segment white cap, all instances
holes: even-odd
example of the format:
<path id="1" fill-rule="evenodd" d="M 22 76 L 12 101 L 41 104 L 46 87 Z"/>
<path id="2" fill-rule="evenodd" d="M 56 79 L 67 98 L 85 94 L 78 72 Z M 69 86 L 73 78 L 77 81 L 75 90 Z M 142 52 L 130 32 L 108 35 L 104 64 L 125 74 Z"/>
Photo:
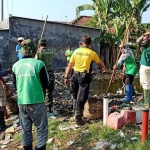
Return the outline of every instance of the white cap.
<path id="1" fill-rule="evenodd" d="M 25 39 L 23 37 L 19 37 L 18 40 L 18 41 L 23 40 Z"/>

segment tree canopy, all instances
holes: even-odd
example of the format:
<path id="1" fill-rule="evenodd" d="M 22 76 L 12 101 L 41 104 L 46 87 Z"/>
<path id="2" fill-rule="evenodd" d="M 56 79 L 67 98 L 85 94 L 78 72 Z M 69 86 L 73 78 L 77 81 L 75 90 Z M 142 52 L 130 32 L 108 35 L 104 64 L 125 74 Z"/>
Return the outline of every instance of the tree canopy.
<path id="1" fill-rule="evenodd" d="M 110 37 L 110 34 L 113 35 L 111 36 L 114 41 L 118 40 L 121 41 L 123 37 L 123 35 L 126 29 L 126 27 L 128 23 L 134 10 L 134 16 L 132 20 L 131 28 L 134 30 L 136 30 L 136 28 L 142 28 L 142 24 L 141 26 L 143 12 L 147 11 L 150 6 L 150 2 L 146 0 L 92 0 L 93 2 L 93 4 L 92 5 L 88 4 L 84 4 L 77 7 L 76 9 L 76 13 L 77 17 L 79 16 L 81 11 L 88 10 L 93 10 L 94 12 L 93 19 L 85 23 L 85 26 L 97 28 L 99 28 L 101 29 L 104 36 Z M 113 31 L 112 30 L 112 29 L 116 31 L 115 32 Z M 107 36 L 106 34 L 107 32 Z"/>

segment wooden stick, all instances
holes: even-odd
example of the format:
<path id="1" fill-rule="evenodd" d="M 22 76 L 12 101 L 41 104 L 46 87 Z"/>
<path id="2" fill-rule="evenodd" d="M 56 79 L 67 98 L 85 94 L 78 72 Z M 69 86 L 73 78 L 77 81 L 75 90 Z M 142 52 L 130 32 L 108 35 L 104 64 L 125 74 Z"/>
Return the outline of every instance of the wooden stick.
<path id="1" fill-rule="evenodd" d="M 69 89 L 69 88 L 61 83 L 57 80 L 55 78 L 55 82 L 59 84 L 68 89 Z"/>
<path id="2" fill-rule="evenodd" d="M 128 25 L 126 29 L 125 35 L 124 36 L 122 44 L 123 42 L 123 45 L 126 39 L 127 34 L 132 21 L 133 16 L 135 12 L 135 10 L 133 10 L 133 12 Z M 110 79 L 110 80 L 106 93 L 107 94 L 109 90 L 111 84 L 115 71 L 115 70 L 114 68 Z M 116 65 L 118 61 L 120 54 L 121 53 L 119 49 L 119 52 L 117 56 L 117 58 L 115 64 Z"/>
<path id="3" fill-rule="evenodd" d="M 125 87 L 125 84 L 123 84 L 123 87 L 122 85 L 121 90 Z"/>
<path id="4" fill-rule="evenodd" d="M 41 38 L 42 40 L 44 33 L 46 24 L 47 22 L 48 16 L 47 14 L 46 20 L 45 20 L 42 32 L 40 40 Z"/>

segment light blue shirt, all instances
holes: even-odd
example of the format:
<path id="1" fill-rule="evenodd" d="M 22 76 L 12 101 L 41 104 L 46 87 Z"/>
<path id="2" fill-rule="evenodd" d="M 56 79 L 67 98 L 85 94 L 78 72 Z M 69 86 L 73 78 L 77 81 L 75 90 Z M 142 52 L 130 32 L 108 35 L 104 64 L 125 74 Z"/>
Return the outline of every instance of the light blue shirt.
<path id="1" fill-rule="evenodd" d="M 18 60 L 22 59 L 23 56 L 20 54 L 20 50 L 21 48 L 19 44 L 17 44 L 16 47 L 16 52 L 18 52 L 17 57 L 20 59 Z"/>

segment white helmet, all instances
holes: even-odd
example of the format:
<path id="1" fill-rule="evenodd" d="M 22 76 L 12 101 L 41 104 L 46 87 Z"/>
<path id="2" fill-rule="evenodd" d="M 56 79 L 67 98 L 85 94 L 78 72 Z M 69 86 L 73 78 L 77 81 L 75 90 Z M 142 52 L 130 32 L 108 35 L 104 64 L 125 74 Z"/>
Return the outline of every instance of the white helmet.
<path id="1" fill-rule="evenodd" d="M 19 37 L 18 40 L 19 42 L 21 40 L 22 41 L 25 39 L 23 37 Z"/>

